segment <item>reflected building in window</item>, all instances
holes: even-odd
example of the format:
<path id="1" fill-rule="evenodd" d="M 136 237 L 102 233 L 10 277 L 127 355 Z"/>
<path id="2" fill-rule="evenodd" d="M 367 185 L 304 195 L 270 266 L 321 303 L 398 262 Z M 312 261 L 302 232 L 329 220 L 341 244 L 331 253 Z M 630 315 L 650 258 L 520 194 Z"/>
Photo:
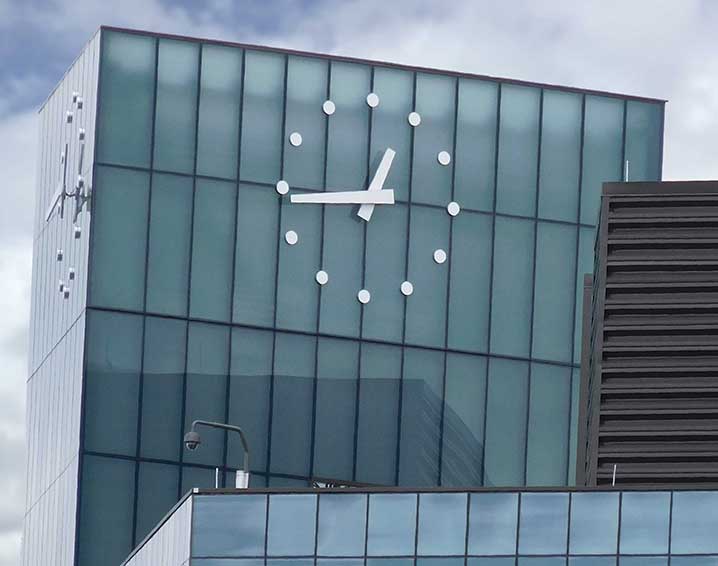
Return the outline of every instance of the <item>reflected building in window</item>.
<path id="1" fill-rule="evenodd" d="M 664 101 L 275 49 L 101 28 L 42 107 L 35 228 L 28 412 L 29 469 L 24 564 L 88 565 L 120 562 L 190 489 L 232 485 L 243 456 L 239 440 L 218 430 L 204 431 L 201 450 L 184 451 L 181 438 L 195 418 L 234 423 L 246 431 L 252 451 L 252 488 L 301 488 L 316 481 L 367 486 L 434 487 L 569 486 L 576 481 L 582 276 L 591 270 L 601 182 L 661 179 Z M 268 538 L 272 556 L 297 555 L 291 541 Z M 316 505 L 315 494 L 287 500 L 289 518 L 293 506 Z M 323 205 L 291 202 L 299 194 L 322 200 Z M 382 178 L 380 164 L 390 148 L 395 154 Z M 270 532 L 283 528 L 270 506 Z M 336 543 L 322 538 L 319 556 Z M 301 556 L 315 556 L 316 548 L 301 548 Z"/>

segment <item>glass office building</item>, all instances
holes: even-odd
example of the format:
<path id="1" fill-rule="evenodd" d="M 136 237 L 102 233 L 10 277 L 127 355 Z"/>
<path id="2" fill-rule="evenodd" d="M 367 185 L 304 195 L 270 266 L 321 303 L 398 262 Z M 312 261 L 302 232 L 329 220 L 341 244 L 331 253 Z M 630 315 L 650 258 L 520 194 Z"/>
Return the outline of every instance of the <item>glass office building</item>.
<path id="1" fill-rule="evenodd" d="M 232 485 L 243 454 L 238 440 L 216 431 L 204 432 L 200 450 L 183 451 L 182 434 L 196 418 L 239 424 L 250 437 L 253 487 L 300 487 L 319 482 L 409 486 L 566 486 L 575 476 L 581 277 L 589 270 L 602 181 L 661 179 L 663 101 L 333 57 L 102 28 L 41 110 L 41 148 L 33 291 L 31 375 L 29 382 L 29 485 L 25 564 L 45 563 L 43 555 L 61 544 L 64 564 L 87 565 L 122 559 L 189 488 L 219 485 Z M 67 163 L 73 184 L 92 186 L 92 200 L 61 197 L 67 209 L 84 204 L 74 224 L 71 213 L 44 215 Z M 292 197 L 340 199 L 352 190 L 360 205 L 292 203 Z M 377 187 L 389 155 L 384 187 L 370 203 L 364 190 Z M 59 442 L 64 446 L 59 457 L 49 448 Z"/>
<path id="2" fill-rule="evenodd" d="M 488 491 L 364 492 L 360 490 L 318 493 L 310 490 L 292 493 L 228 492 L 199 491 L 189 495 L 127 560 L 123 566 L 162 564 L 170 566 L 408 566 L 666 566 L 710 566 L 718 562 L 718 491 Z"/>

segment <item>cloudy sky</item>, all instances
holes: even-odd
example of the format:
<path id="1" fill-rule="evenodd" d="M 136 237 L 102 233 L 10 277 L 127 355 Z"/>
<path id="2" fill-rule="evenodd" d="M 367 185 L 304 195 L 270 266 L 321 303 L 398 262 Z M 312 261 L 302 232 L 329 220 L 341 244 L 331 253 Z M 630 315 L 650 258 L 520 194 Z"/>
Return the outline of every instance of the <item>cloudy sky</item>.
<path id="1" fill-rule="evenodd" d="M 229 0 L 123 0 L 119 2 L 80 0 L 0 0 L 0 171 L 4 206 L 0 208 L 0 474 L 4 491 L 0 507 L 0 566 L 18 565 L 24 498 L 24 412 L 31 256 L 32 213 L 37 136 L 36 109 L 96 28 L 104 24 L 333 53 L 668 99 L 664 170 L 664 179 L 718 179 L 718 1 L 714 0 L 392 0 L 233 1 Z"/>

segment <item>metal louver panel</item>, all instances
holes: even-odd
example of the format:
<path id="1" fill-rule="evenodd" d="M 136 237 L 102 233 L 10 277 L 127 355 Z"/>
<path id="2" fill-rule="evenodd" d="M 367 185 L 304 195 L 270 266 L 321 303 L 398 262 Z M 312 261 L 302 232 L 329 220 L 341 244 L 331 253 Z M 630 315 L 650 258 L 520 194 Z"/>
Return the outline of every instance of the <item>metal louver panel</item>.
<path id="1" fill-rule="evenodd" d="M 592 286 L 584 286 L 589 308 L 584 309 L 584 355 L 582 359 L 582 385 L 583 421 L 580 426 L 585 466 L 579 473 L 578 481 L 587 485 L 611 485 L 615 465 L 617 485 L 624 486 L 718 484 L 718 182 L 667 182 L 659 183 L 610 183 L 604 185 Z"/>

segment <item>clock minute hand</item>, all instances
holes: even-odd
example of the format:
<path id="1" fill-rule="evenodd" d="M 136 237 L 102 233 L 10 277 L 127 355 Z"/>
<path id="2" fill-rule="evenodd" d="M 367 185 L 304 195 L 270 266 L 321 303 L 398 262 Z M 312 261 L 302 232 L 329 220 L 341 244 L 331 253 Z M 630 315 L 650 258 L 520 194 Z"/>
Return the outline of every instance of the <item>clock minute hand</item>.
<path id="1" fill-rule="evenodd" d="M 366 192 L 374 192 L 381 191 L 388 175 L 391 166 L 396 153 L 393 149 L 387 148 L 375 173 Z M 363 203 L 356 214 L 365 221 L 370 221 L 374 208 L 374 203 Z M 393 190 L 392 192 L 392 204 L 393 202 Z"/>
<path id="2" fill-rule="evenodd" d="M 373 206 L 376 204 L 394 204 L 394 194 L 393 190 L 376 190 L 372 191 L 365 190 L 361 191 L 323 192 L 319 193 L 297 194 L 291 195 L 291 203 L 337 204 L 360 204 L 363 206 Z"/>

